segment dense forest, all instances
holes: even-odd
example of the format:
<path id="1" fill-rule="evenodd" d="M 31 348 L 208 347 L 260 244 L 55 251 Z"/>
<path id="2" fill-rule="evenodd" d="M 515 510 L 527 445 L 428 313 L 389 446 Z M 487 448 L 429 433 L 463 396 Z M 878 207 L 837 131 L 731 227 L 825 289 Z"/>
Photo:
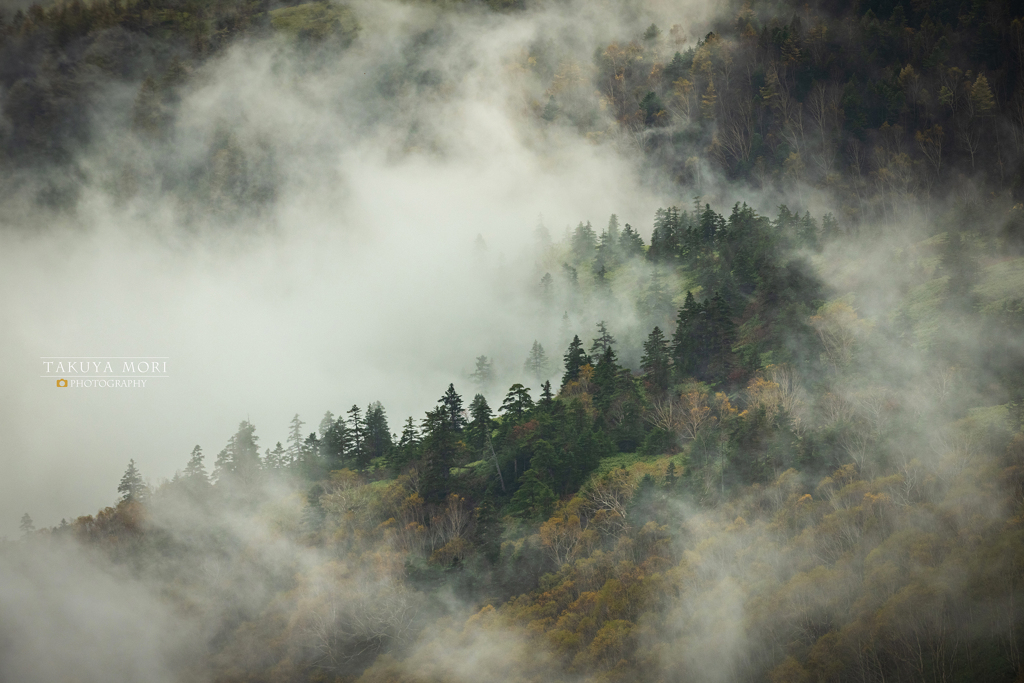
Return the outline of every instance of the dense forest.
<path id="1" fill-rule="evenodd" d="M 114 575 L 144 584 L 193 636 L 149 671 L 126 669 L 127 680 L 438 682 L 489 679 L 509 681 L 1024 681 L 1024 49 L 1024 19 L 1009 2 L 865 0 L 854 4 L 750 2 L 728 8 L 693 42 L 677 22 L 588 47 L 588 63 L 571 58 L 566 47 L 541 39 L 506 62 L 529 123 L 632 154 L 642 179 L 668 178 L 670 200 L 641 226 L 586 215 L 562 236 L 532 227 L 531 272 L 518 291 L 549 331 L 511 361 L 478 354 L 419 414 L 400 419 L 372 396 L 342 396 L 320 417 L 296 415 L 271 447 L 246 418 L 220 448 L 196 446 L 170 481 L 147 482 L 140 452 L 110 489 L 113 506 L 39 530 L 26 512 L 20 539 L 0 543 L 11 567 L 71 546 Z M 272 143 L 241 139 L 224 126 L 186 155 L 178 116 L 181 97 L 204 84 L 204 65 L 243 41 L 277 41 L 315 72 L 370 39 L 355 6 L 226 0 L 76 0 L 7 13 L 0 24 L 0 162 L 4 200 L 48 214 L 68 212 L 98 187 L 123 205 L 157 193 L 172 196 L 188 221 L 209 214 L 244 220 L 270 210 L 286 178 Z M 442 20 L 401 49 L 374 87 L 375 117 L 396 116 L 409 92 L 444 95 L 457 75 L 419 61 L 430 45 L 450 38 Z M 437 4 L 438 16 L 471 15 L 512 22 L 536 9 L 531 1 Z M 89 160 L 114 138 L 132 151 L 101 167 Z M 432 144 L 430 132 L 415 128 L 401 147 L 414 153 Z M 497 364 L 522 367 L 511 386 L 500 385 Z M 0 620 L 0 661 L 13 640 Z"/>

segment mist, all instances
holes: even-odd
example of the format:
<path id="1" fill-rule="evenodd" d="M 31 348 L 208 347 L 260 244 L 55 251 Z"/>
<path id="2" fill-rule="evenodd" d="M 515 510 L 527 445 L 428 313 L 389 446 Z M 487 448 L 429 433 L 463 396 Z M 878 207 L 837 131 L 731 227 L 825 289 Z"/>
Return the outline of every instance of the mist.
<path id="1" fill-rule="evenodd" d="M 242 418 L 255 423 L 266 447 L 283 438 L 294 413 L 315 426 L 326 409 L 338 414 L 354 403 L 383 402 L 395 423 L 433 404 L 449 381 L 467 390 L 473 359 L 483 353 L 513 368 L 520 367 L 535 338 L 559 354 L 548 321 L 532 320 L 526 297 L 538 278 L 531 253 L 539 216 L 554 234 L 584 219 L 600 225 L 613 213 L 644 227 L 664 196 L 638 182 L 632 159 L 608 145 L 591 145 L 570 130 L 538 129 L 522 109 L 523 89 L 506 76 L 507 63 L 532 40 L 569 30 L 570 7 L 503 21 L 482 15 L 441 19 L 430 9 L 376 3 L 354 8 L 365 28 L 352 48 L 311 70 L 290 45 L 269 41 L 240 44 L 203 67 L 198 86 L 183 95 L 172 141 L 126 152 L 144 169 L 178 155 L 200 154 L 221 127 L 246 146 L 254 141 L 272 151 L 281 181 L 275 200 L 254 216 L 215 212 L 197 217 L 139 174 L 140 195 L 121 203 L 105 191 L 104 180 L 118 173 L 126 141 L 101 137 L 81 162 L 95 180 L 86 186 L 72 217 L 57 216 L 35 233 L 9 214 L 3 236 L 4 382 L 13 405 L 4 414 L 8 459 L 3 520 L 11 536 L 22 511 L 49 526 L 105 503 L 129 457 L 155 482 L 174 475 L 195 443 L 215 453 Z M 132 391 L 58 390 L 38 376 L 41 356 L 168 356 L 169 376 Z M 440 23 L 451 35 L 428 51 L 422 61 L 452 71 L 460 53 L 477 56 L 444 76 L 447 91 L 403 92 L 393 100 L 373 91 L 390 54 L 401 51 L 416 31 Z M 417 129 L 430 145 L 395 149 L 409 129 Z M 594 21 L 573 25 L 575 31 L 613 30 Z M 487 249 L 473 249 L 479 234 Z"/>
<path id="2" fill-rule="evenodd" d="M 5 2 L 0 55 L 37 55 L 57 44 L 59 57 L 8 61 L 0 94 L 0 221 L 0 434 L 0 680 L 425 681 L 939 680 L 1020 678 L 1020 533 L 1024 454 L 1018 381 L 1023 372 L 1020 185 L 1010 171 L 1024 156 L 1024 121 L 1011 106 L 1009 70 L 965 71 L 913 9 L 914 54 L 870 80 L 902 91 L 880 104 L 827 56 L 887 31 L 902 36 L 907 16 L 835 19 L 824 9 L 655 2 L 354 3 L 217 5 L 191 37 L 124 29 L 134 21 L 186 21 L 178 5 L 164 18 L 146 1 L 123 8 L 125 19 L 75 40 L 64 14 Z M 46 360 L 159 358 L 168 371 L 129 388 L 58 383 Z M 388 433 L 373 432 L 369 413 L 383 409 Z M 56 27 L 44 41 L 31 31 L 44 19 Z"/>

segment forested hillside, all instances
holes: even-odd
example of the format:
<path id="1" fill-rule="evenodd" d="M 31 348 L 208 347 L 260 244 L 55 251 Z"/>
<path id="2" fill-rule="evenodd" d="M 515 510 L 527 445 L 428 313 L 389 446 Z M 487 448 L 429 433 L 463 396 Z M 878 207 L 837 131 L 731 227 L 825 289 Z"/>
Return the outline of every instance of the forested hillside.
<path id="1" fill-rule="evenodd" d="M 289 425 L 225 425 L 226 444 L 196 445 L 170 481 L 146 480 L 146 453 L 134 453 L 120 482 L 110 482 L 111 506 L 43 529 L 25 514 L 20 539 L 0 543 L 0 571 L 27 578 L 65 552 L 83 558 L 83 597 L 110 575 L 150 597 L 170 636 L 161 652 L 126 652 L 108 644 L 115 680 L 422 682 L 461 681 L 1024 681 L 1024 140 L 1024 16 L 1009 2 L 787 3 L 748 2 L 725 9 L 693 40 L 684 12 L 669 24 L 585 45 L 592 59 L 580 62 L 568 46 L 540 39 L 503 61 L 518 111 L 544 148 L 571 136 L 630 157 L 637 175 L 668 198 L 652 216 L 583 216 L 562 234 L 532 225 L 522 276 L 503 279 L 501 293 L 541 336 L 511 359 L 481 347 L 417 415 L 395 415 L 374 396 L 348 395 L 342 385 L 322 416 L 296 415 Z M 22 211 L 72 215 L 101 193 L 119 207 L 170 197 L 186 229 L 217 215 L 225 232 L 268 214 L 290 182 L 287 146 L 215 123 L 193 141 L 180 103 L 209 85 L 207 68 L 238 45 L 266 42 L 318 75 L 377 37 L 360 19 L 360 5 L 80 0 L 7 13 L 0 28 L 0 165 L 6 202 Z M 526 21 L 542 4 L 468 1 L 429 6 L 438 22 L 395 49 L 351 117 L 360 132 L 387 121 L 405 134 L 387 154 L 444 155 L 447 137 L 418 123 L 408 104 L 454 97 L 462 72 L 436 58 L 436 45 L 458 42 L 446 17 L 469 16 L 487 26 Z M 37 652 L 0 616 L 0 670 L 15 680 L 43 680 Z M 473 256 L 483 270 L 505 272 L 480 239 Z M 81 667 L 80 680 L 101 680 L 100 668 Z"/>

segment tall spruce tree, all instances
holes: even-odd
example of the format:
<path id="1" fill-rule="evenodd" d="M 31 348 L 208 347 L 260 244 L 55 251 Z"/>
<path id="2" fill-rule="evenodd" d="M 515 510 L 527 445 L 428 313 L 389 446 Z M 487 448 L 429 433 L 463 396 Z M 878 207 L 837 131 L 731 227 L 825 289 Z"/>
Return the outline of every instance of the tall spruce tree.
<path id="1" fill-rule="evenodd" d="M 564 373 L 562 379 L 561 386 L 563 387 L 570 382 L 578 379 L 580 368 L 590 363 L 590 359 L 583 349 L 582 343 L 577 334 L 573 338 L 564 357 Z"/>
<path id="2" fill-rule="evenodd" d="M 503 413 L 511 420 L 515 423 L 521 422 L 533 406 L 533 402 L 530 396 L 529 390 L 530 389 L 519 383 L 512 385 L 507 394 L 499 411 Z"/>
<path id="3" fill-rule="evenodd" d="M 549 370 L 549 362 L 543 347 L 536 339 L 524 364 L 524 371 L 538 381 L 543 381 L 547 377 Z"/>
<path id="4" fill-rule="evenodd" d="M 456 391 L 451 383 L 443 396 L 438 401 L 442 406 L 452 428 L 455 433 L 461 432 L 467 421 L 463 408 L 463 402 L 461 397 Z"/>
<path id="5" fill-rule="evenodd" d="M 140 473 L 135 464 L 132 458 L 121 480 L 117 490 L 120 495 L 119 502 L 143 502 L 148 494 L 148 489 L 145 484 Z"/>
<path id="6" fill-rule="evenodd" d="M 671 377 L 671 354 L 668 343 L 660 328 L 656 326 L 649 335 L 647 340 L 644 344 L 644 351 L 641 361 L 641 368 L 651 386 L 657 394 L 664 394 L 668 389 Z"/>

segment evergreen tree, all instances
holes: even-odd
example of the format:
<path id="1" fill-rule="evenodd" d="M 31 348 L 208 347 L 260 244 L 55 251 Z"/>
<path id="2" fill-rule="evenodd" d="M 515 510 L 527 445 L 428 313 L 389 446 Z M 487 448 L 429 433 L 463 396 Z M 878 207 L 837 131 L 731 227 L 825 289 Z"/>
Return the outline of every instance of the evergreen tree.
<path id="1" fill-rule="evenodd" d="M 530 396 L 529 389 L 521 384 L 517 383 L 512 385 L 507 394 L 499 411 L 503 413 L 515 423 L 522 421 L 528 412 L 533 406 L 533 402 Z"/>
<path id="2" fill-rule="evenodd" d="M 578 335 L 574 335 L 573 339 L 564 357 L 564 372 L 561 385 L 563 387 L 571 381 L 578 379 L 580 368 L 590 363 L 590 359 L 584 351 L 582 343 Z"/>
<path id="3" fill-rule="evenodd" d="M 422 447 L 424 453 L 425 465 L 421 480 L 421 492 L 426 502 L 432 504 L 440 504 L 450 492 L 451 468 L 455 465 L 459 451 L 458 429 L 453 423 L 448 406 L 442 405 L 427 413 L 424 423 L 425 436 Z"/>
<path id="4" fill-rule="evenodd" d="M 642 315 L 648 320 L 656 322 L 662 322 L 672 312 L 672 298 L 666 286 L 660 269 L 656 268 L 652 273 L 650 282 L 638 306 Z"/>
<path id="5" fill-rule="evenodd" d="M 339 415 L 322 434 L 320 444 L 321 454 L 324 460 L 324 466 L 329 470 L 340 470 L 347 466 L 350 446 L 350 431 L 343 416 Z"/>
<path id="6" fill-rule="evenodd" d="M 476 357 L 476 364 L 474 372 L 469 376 L 477 388 L 481 392 L 488 390 L 493 382 L 494 376 L 491 359 L 484 355 Z"/>
<path id="7" fill-rule="evenodd" d="M 541 297 L 542 300 L 545 305 L 549 305 L 552 303 L 554 294 L 554 284 L 553 279 L 550 273 L 546 272 L 540 281 Z"/>
<path id="8" fill-rule="evenodd" d="M 333 427 L 335 419 L 333 413 L 326 411 L 318 427 L 318 434 L 321 439 L 323 439 L 329 430 Z"/>
<path id="9" fill-rule="evenodd" d="M 551 383 L 549 380 L 542 383 L 542 388 L 541 397 L 537 405 L 544 409 L 546 411 L 550 410 L 553 404 L 554 396 L 552 389 Z"/>
<path id="10" fill-rule="evenodd" d="M 394 469 L 400 469 L 417 459 L 419 455 L 420 435 L 418 430 L 412 417 L 410 415 L 404 424 L 403 429 L 396 448 L 392 450 L 390 461 L 391 465 Z"/>
<path id="11" fill-rule="evenodd" d="M 35 531 L 34 523 L 30 515 L 26 512 L 22 517 L 20 523 L 19 528 L 23 535 L 29 535 Z"/>
<path id="12" fill-rule="evenodd" d="M 616 214 L 611 214 L 608 224 L 606 232 L 607 233 L 613 246 L 613 251 L 618 244 L 621 233 L 619 229 L 619 220 Z"/>
<path id="13" fill-rule="evenodd" d="M 532 469 L 528 469 L 520 479 L 520 486 L 513 496 L 509 506 L 511 514 L 524 519 L 538 521 L 549 517 L 557 499 L 549 483 L 545 481 Z"/>
<path id="14" fill-rule="evenodd" d="M 618 384 L 620 369 L 617 363 L 617 358 L 612 346 L 608 345 L 604 349 L 594 370 L 594 383 L 596 387 L 594 402 L 597 407 L 603 410 L 609 407 L 618 391 Z"/>
<path id="15" fill-rule="evenodd" d="M 363 460 L 357 464 L 364 469 L 372 460 L 385 458 L 392 446 L 391 433 L 389 428 L 385 411 L 380 402 L 374 402 L 368 406 L 364 422 L 365 426 L 365 447 L 363 451 Z"/>
<path id="16" fill-rule="evenodd" d="M 545 352 L 542 345 L 535 340 L 527 359 L 524 363 L 524 371 L 539 381 L 545 380 L 549 370 L 549 363 Z"/>
<path id="17" fill-rule="evenodd" d="M 467 427 L 467 439 L 474 452 L 480 452 L 485 448 L 487 439 L 493 427 L 493 415 L 486 398 L 481 394 L 476 394 L 470 404 L 469 412 L 471 419 Z"/>
<path id="18" fill-rule="evenodd" d="M 200 446 L 196 445 L 193 450 L 184 471 L 184 480 L 193 486 L 204 487 L 209 485 L 210 481 L 204 465 L 204 457 Z"/>
<path id="19" fill-rule="evenodd" d="M 671 356 L 668 343 L 659 327 L 655 326 L 644 345 L 644 353 L 641 360 L 641 368 L 656 393 L 661 394 L 667 391 L 670 382 Z"/>
<path id="20" fill-rule="evenodd" d="M 265 453 L 264 464 L 265 469 L 271 471 L 279 471 L 285 469 L 287 462 L 287 457 L 283 446 L 281 442 L 277 442 L 273 450 L 267 449 Z"/>
<path id="21" fill-rule="evenodd" d="M 365 426 L 360 409 L 358 405 L 353 404 L 347 412 L 348 418 L 346 425 L 348 438 L 347 443 L 347 460 L 357 463 L 362 462 L 364 458 Z"/>
<path id="22" fill-rule="evenodd" d="M 594 252 L 597 240 L 594 230 L 588 221 L 585 226 L 581 221 L 573 233 L 571 241 L 571 248 L 574 256 L 577 263 L 588 263 L 594 258 Z"/>
<path id="23" fill-rule="evenodd" d="M 691 291 L 688 290 L 684 304 L 680 309 L 678 314 L 676 330 L 673 336 L 672 354 L 674 367 L 678 378 L 683 379 L 696 375 L 699 368 L 703 365 L 704 349 L 706 338 L 704 331 L 706 327 L 706 310 L 702 304 L 697 303 Z"/>
<path id="24" fill-rule="evenodd" d="M 608 332 L 605 322 L 603 320 L 598 323 L 598 328 L 599 336 L 594 338 L 590 351 L 591 356 L 598 356 L 602 354 L 609 348 L 613 346 L 616 342 L 615 338 Z"/>
<path id="25" fill-rule="evenodd" d="M 290 423 L 287 441 L 288 445 L 286 451 L 290 462 L 294 463 L 301 459 L 302 449 L 302 444 L 305 437 L 303 429 L 305 424 L 296 413 Z"/>
<path id="26" fill-rule="evenodd" d="M 300 457 L 297 465 L 300 475 L 304 478 L 310 481 L 315 481 L 321 479 L 325 471 L 324 463 L 321 454 L 320 442 L 315 432 L 311 432 L 303 442 Z"/>
<path id="27" fill-rule="evenodd" d="M 120 496 L 119 502 L 143 502 L 148 494 L 148 490 L 132 458 L 130 461 L 117 489 Z"/>
<path id="28" fill-rule="evenodd" d="M 466 423 L 466 418 L 464 414 L 462 398 L 456 391 L 451 383 L 443 396 L 438 401 L 442 406 L 453 431 L 456 433 L 461 432 Z"/>
<path id="29" fill-rule="evenodd" d="M 706 377 L 700 378 L 714 382 L 725 380 L 733 366 L 732 359 L 732 350 L 736 337 L 736 332 L 730 305 L 720 292 L 715 292 L 707 306 L 707 314 L 709 331 L 708 338 L 708 371 Z"/>
<path id="30" fill-rule="evenodd" d="M 622 258 L 627 259 L 636 256 L 642 256 L 644 253 L 644 243 L 642 237 L 627 223 L 619 237 L 619 252 Z"/>
<path id="31" fill-rule="evenodd" d="M 238 431 L 230 439 L 227 446 L 218 456 L 215 471 L 217 476 L 218 484 L 222 482 L 242 485 L 250 489 L 257 482 L 262 464 L 257 444 L 258 438 L 254 435 L 255 427 L 247 421 L 242 421 L 239 426 Z M 302 449 L 300 441 L 298 452 L 301 458 Z"/>

